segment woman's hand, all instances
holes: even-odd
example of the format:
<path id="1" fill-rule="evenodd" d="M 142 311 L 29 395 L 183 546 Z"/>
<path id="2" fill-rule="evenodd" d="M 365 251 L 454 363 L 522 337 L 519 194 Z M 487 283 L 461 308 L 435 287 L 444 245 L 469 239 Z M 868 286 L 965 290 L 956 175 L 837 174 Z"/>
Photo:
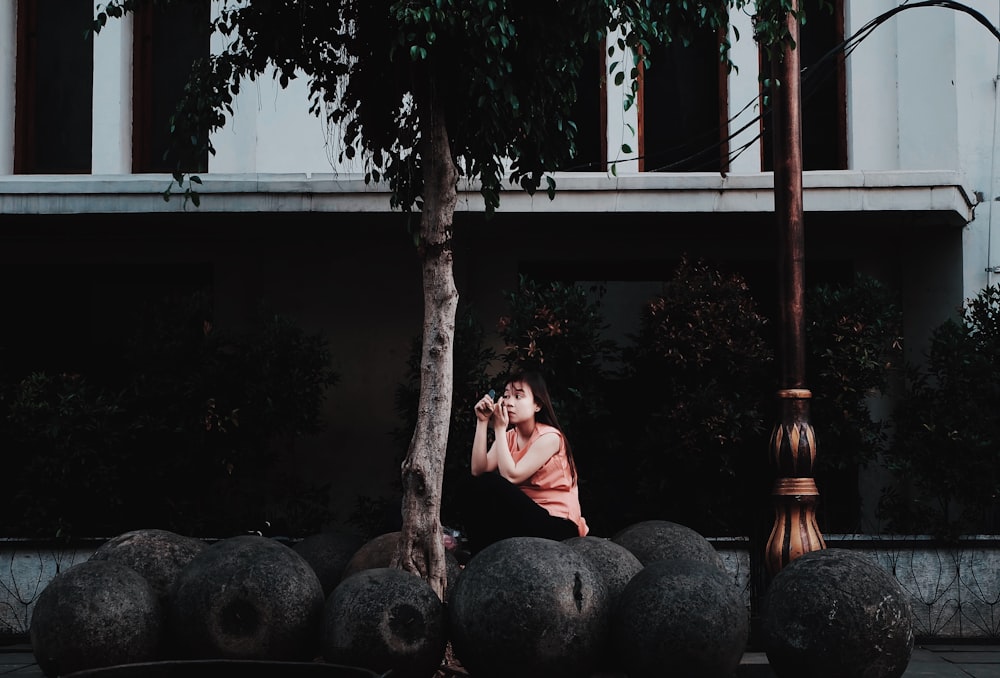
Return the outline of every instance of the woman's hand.
<path id="1" fill-rule="evenodd" d="M 509 423 L 508 412 L 503 396 L 493 407 L 492 412 L 492 421 L 494 429 L 499 436 L 505 433 Z"/>
<path id="2" fill-rule="evenodd" d="M 495 404 L 492 398 L 487 394 L 475 405 L 474 409 L 477 419 L 482 422 L 488 421 L 493 416 Z"/>

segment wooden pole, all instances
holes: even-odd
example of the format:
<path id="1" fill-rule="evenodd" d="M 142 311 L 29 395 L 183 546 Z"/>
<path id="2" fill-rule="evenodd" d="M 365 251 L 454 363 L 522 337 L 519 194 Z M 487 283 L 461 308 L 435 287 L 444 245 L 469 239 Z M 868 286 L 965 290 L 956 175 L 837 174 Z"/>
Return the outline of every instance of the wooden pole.
<path id="1" fill-rule="evenodd" d="M 815 434 L 809 420 L 810 391 L 805 387 L 804 277 L 804 221 L 803 216 L 800 67 L 798 43 L 799 24 L 794 12 L 786 15 L 788 31 L 796 46 L 786 42 L 772 50 L 772 75 L 779 83 L 773 93 L 774 201 L 778 229 L 779 349 L 780 361 L 779 420 L 774 427 L 769 444 L 769 458 L 776 475 L 772 493 L 775 509 L 775 520 L 765 551 L 765 565 L 771 577 L 796 557 L 826 547 L 816 521 L 815 507 L 819 494 L 813 476 L 816 448 Z M 792 9 L 797 11 L 798 3 L 792 2 Z"/>

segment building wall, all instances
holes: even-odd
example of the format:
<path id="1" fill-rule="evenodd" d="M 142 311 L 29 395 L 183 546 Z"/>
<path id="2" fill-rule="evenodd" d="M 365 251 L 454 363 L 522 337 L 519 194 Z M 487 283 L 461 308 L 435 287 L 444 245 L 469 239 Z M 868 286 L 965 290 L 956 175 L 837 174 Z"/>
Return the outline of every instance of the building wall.
<path id="1" fill-rule="evenodd" d="M 300 447 L 302 475 L 337 478 L 335 511 L 346 517 L 359 496 L 385 493 L 396 473 L 397 449 L 387 435 L 399 422 L 392 405 L 395 386 L 403 379 L 411 340 L 419 335 L 422 308 L 417 257 L 400 215 L 385 212 L 278 212 L 281 196 L 264 196 L 274 203 L 262 213 L 176 214 L 172 222 L 141 214 L 87 220 L 87 238 L 80 238 L 76 217 L 45 214 L 15 220 L 6 214 L 0 261 L 40 266 L 72 261 L 97 268 L 125 262 L 169 267 L 197 261 L 209 265 L 218 300 L 219 323 L 238 325 L 261 298 L 329 337 L 341 383 L 332 389 L 325 410 L 330 429 Z M 996 78 L 1000 62 L 997 39 L 967 16 L 935 7 L 901 12 L 860 44 L 847 59 L 848 169 L 869 173 L 875 185 L 885 171 L 957 170 L 971 191 L 983 195 L 972 222 L 963 227 L 941 224 L 938 212 L 893 217 L 900 205 L 851 207 L 831 215 L 824 206 L 806 203 L 808 275 L 845 266 L 867 271 L 903 288 L 906 343 L 911 357 L 918 358 L 930 329 L 955 312 L 962 300 L 998 278 L 985 270 L 1000 263 L 1000 239 L 991 210 L 1000 193 Z M 515 287 L 520 268 L 559 264 L 588 280 L 599 279 L 601 266 L 633 272 L 609 283 L 613 337 L 621 339 L 634 327 L 639 307 L 685 252 L 743 265 L 770 289 L 774 258 L 772 214 L 726 214 L 711 202 L 695 215 L 671 211 L 653 203 L 672 200 L 653 190 L 622 188 L 622 194 L 641 195 L 651 206 L 640 212 L 600 208 L 586 214 L 564 209 L 527 214 L 502 210 L 491 225 L 473 210 L 460 216 L 456 233 L 456 278 L 462 300 L 475 304 L 488 331 L 505 310 L 502 293 Z M 308 109 L 306 81 L 296 80 L 285 90 L 267 76 L 243 86 L 230 122 L 212 138 L 217 153 L 209 158 L 209 173 L 243 178 L 279 174 L 356 179 L 363 165 L 337 163 L 338 141 Z M 93 174 L 112 180 L 131 171 L 131 18 L 110 21 L 94 43 Z M 740 67 L 729 75 L 729 111 L 734 131 L 759 112 L 758 89 L 758 60 L 750 17 L 738 12 L 733 20 L 741 35 L 732 52 Z M 634 144 L 635 111 L 623 111 L 621 88 L 607 87 L 608 160 L 616 163 L 619 177 L 636 173 L 636 158 L 620 154 L 622 142 Z M 14 87 L 0 88 L 0 182 L 13 171 Z M 16 68 L 14 3 L 0 3 L 0 78 L 12 83 Z M 733 147 L 750 144 L 729 169 L 733 179 L 760 175 L 761 149 L 752 127 L 731 141 Z M 846 0 L 846 34 L 898 4 L 892 0 Z M 72 194 L 52 197 L 51 211 L 74 212 Z M 996 2 L 969 2 L 1000 24 Z M 510 242 L 496 248 L 493 229 L 510 234 Z"/>

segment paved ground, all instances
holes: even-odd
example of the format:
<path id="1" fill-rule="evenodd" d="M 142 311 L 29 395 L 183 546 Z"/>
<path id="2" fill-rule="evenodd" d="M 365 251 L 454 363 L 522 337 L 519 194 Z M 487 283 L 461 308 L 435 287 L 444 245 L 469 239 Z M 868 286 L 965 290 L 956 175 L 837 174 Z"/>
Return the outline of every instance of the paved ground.
<path id="1" fill-rule="evenodd" d="M 902 678 L 1000 678 L 1000 645 L 919 645 L 914 648 L 909 664 Z M 745 654 L 738 674 L 739 678 L 774 678 L 775 674 L 768 668 L 765 653 L 752 652 Z"/>
<path id="2" fill-rule="evenodd" d="M 903 678 L 1000 678 L 1000 645 L 918 645 L 915 649 Z M 41 678 L 43 674 L 35 662 L 30 646 L 24 645 L 0 646 L 0 678 Z M 766 655 L 760 652 L 748 652 L 744 657 L 737 678 L 775 678 L 767 663 Z"/>

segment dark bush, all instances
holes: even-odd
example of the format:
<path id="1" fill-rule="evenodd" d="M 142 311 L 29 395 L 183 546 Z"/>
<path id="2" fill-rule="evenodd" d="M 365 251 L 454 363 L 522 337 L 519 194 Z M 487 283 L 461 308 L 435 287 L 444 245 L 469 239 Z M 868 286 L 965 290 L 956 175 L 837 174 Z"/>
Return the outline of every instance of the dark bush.
<path id="1" fill-rule="evenodd" d="M 1000 486 L 1000 370 L 1000 286 L 990 286 L 965 302 L 960 319 L 942 322 L 932 333 L 925 364 L 909 369 L 906 393 L 895 410 L 896 432 L 886 458 L 887 466 L 896 473 L 896 481 L 883 495 L 881 506 L 888 529 L 906 533 L 929 532 L 941 538 L 953 538 L 960 534 L 993 533 L 997 528 L 998 493 Z"/>
<path id="2" fill-rule="evenodd" d="M 663 519 L 684 524 L 704 534 L 746 534 L 750 493 L 766 492 L 767 486 L 747 479 L 760 477 L 759 469 L 766 461 L 766 443 L 772 420 L 766 404 L 774 391 L 773 354 L 767 338 L 768 320 L 760 312 L 746 281 L 738 274 L 724 272 L 702 261 L 683 259 L 659 296 L 646 303 L 638 334 L 625 354 L 629 415 L 623 422 L 636 436 L 622 452 L 621 464 L 628 467 L 634 483 L 629 491 L 633 502 L 630 520 Z"/>
<path id="3" fill-rule="evenodd" d="M 278 460 L 297 438 L 321 430 L 320 408 L 327 389 L 337 381 L 324 338 L 307 334 L 287 318 L 262 311 L 245 331 L 226 333 L 213 327 L 206 294 L 167 300 L 138 315 L 122 359 L 95 375 L 36 374 L 4 386 L 3 446 L 15 472 L 8 480 L 15 492 L 6 494 L 4 510 L 24 514 L 26 519 L 9 529 L 22 536 L 106 536 L 153 526 L 192 536 L 222 536 L 270 525 L 277 529 L 317 531 L 326 518 L 328 499 L 322 487 L 301 487 L 282 474 Z"/>
<path id="4" fill-rule="evenodd" d="M 859 471 L 877 462 L 879 454 L 886 449 L 891 422 L 887 411 L 878 417 L 872 416 L 873 399 L 889 395 L 903 370 L 901 313 L 894 293 L 875 278 L 857 273 L 850 282 L 818 285 L 807 291 L 805 303 L 807 356 L 807 384 L 811 391 L 810 418 L 817 435 L 817 460 L 815 472 L 821 494 L 818 513 L 822 529 L 833 532 L 862 532 L 866 528 L 860 524 L 862 498 L 859 492 Z"/>

